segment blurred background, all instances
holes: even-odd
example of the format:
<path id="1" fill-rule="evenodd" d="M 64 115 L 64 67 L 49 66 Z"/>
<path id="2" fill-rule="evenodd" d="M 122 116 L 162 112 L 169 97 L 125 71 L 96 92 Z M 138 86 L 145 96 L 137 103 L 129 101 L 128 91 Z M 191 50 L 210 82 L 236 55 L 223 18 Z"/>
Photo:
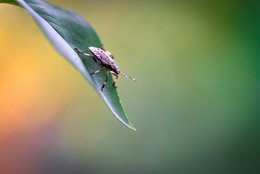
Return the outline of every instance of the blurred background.
<path id="1" fill-rule="evenodd" d="M 118 82 L 120 96 L 130 120 L 139 131 L 135 132 L 124 127 L 113 115 L 95 91 L 73 67 L 55 51 L 33 20 L 22 8 L 0 3 L 0 174 L 31 174 L 40 173 L 44 174 L 125 173 L 146 173 L 150 174 L 167 173 L 189 174 L 202 173 L 260 173 L 260 118 L 260 7 L 260 3 L 256 1 L 221 0 L 217 1 L 143 0 L 120 1 L 114 0 L 79 0 L 75 1 L 51 0 L 51 2 L 64 8 L 74 9 L 86 18 L 96 29 L 107 49 L 113 53 L 122 70 L 140 81 L 137 85 L 122 78 Z"/>

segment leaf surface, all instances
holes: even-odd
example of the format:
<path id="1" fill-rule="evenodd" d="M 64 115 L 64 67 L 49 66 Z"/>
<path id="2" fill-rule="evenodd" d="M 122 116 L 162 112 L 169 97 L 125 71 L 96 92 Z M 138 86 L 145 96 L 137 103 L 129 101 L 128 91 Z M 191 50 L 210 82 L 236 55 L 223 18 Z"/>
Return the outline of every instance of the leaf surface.
<path id="1" fill-rule="evenodd" d="M 62 56 L 68 60 L 89 82 L 94 88 L 102 98 L 113 113 L 122 123 L 131 129 L 136 130 L 129 121 L 126 115 L 118 95 L 117 89 L 113 87 L 113 79 L 111 74 L 109 72 L 108 81 L 103 91 L 100 90 L 105 80 L 106 71 L 102 71 L 99 73 L 94 75 L 90 75 L 90 73 L 101 68 L 93 59 L 87 56 L 82 55 L 78 55 L 74 50 L 74 48 L 78 48 L 82 52 L 88 53 L 88 47 L 92 46 L 101 48 L 102 44 L 97 34 L 93 28 L 83 17 L 76 13 L 70 10 L 64 10 L 57 6 L 51 4 L 44 1 L 38 0 L 16 0 L 16 2 L 28 12 L 33 18 L 38 25 L 42 30 L 52 44 Z M 1 0 L 4 2 L 8 3 L 12 3 L 15 1 L 9 0 Z"/>

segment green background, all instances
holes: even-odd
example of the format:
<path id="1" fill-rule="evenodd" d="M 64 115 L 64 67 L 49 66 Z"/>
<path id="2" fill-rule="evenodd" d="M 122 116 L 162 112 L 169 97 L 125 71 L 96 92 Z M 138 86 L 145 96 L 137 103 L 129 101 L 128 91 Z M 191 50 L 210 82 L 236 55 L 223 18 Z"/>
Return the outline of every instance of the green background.
<path id="1" fill-rule="evenodd" d="M 10 63 L 17 60 L 32 68 L 27 74 L 36 73 L 37 84 L 32 83 L 29 87 L 36 90 L 32 98 L 22 98 L 21 103 L 27 102 L 28 108 L 36 106 L 35 110 L 23 111 L 27 120 L 38 118 L 22 128 L 30 131 L 19 136 L 23 139 L 31 131 L 37 130 L 36 137 L 42 141 L 37 159 L 44 160 L 41 164 L 50 164 L 53 159 L 55 168 L 79 168 L 90 173 L 193 173 L 253 173 L 259 171 L 260 151 L 259 147 L 260 113 L 260 4 L 256 1 L 236 1 L 232 0 L 208 1 L 173 1 L 145 0 L 119 1 L 91 0 L 61 1 L 50 1 L 62 7 L 76 10 L 93 25 L 107 49 L 113 53 L 122 71 L 136 78 L 140 82 L 136 84 L 121 78 L 118 83 L 120 95 L 129 118 L 138 131 L 131 131 L 117 121 L 96 93 L 77 71 L 61 58 L 49 44 L 30 17 L 21 9 L 8 5 L 0 5 L 0 37 L 0 45 L 4 50 L 0 55 L 0 71 L 10 74 L 8 68 L 20 65 Z M 11 78 L 26 78 L 25 68 Z M 25 84 L 24 79 L 9 86 L 13 89 Z M 9 80 L 1 78 L 0 83 L 0 92 L 3 87 Z M 9 118 L 10 113 L 1 111 L 2 118 Z M 4 100 L 0 100 L 2 107 L 9 108 Z M 18 140 L 27 143 L 36 139 L 32 139 Z M 10 100 L 11 93 L 5 97 Z M 12 133 L 7 136 L 15 137 Z M 26 58 L 21 60 L 20 55 Z M 29 94 L 32 90 L 24 92 Z"/>

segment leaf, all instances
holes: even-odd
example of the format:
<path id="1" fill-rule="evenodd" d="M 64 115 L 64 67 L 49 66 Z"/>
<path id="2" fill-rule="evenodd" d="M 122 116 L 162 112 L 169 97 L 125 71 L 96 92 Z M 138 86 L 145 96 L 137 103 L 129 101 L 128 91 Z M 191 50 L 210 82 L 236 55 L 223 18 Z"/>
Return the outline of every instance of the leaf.
<path id="1" fill-rule="evenodd" d="M 136 130 L 129 121 L 126 115 L 117 92 L 116 88 L 113 87 L 113 79 L 111 74 L 109 74 L 108 82 L 103 91 L 101 91 L 101 87 L 104 82 L 106 74 L 106 70 L 95 75 L 90 76 L 90 73 L 101 68 L 98 64 L 94 62 L 92 58 L 86 56 L 80 57 L 74 50 L 74 48 L 77 48 L 83 52 L 87 53 L 90 46 L 98 47 L 102 47 L 102 44 L 98 36 L 95 31 L 89 23 L 82 17 L 78 14 L 72 11 L 62 9 L 56 6 L 50 4 L 44 1 L 38 0 L 16 0 L 18 4 L 24 8 L 33 18 L 42 30 L 53 45 L 59 52 L 63 56 L 85 77 L 96 90 L 103 99 L 115 116 L 125 125 L 131 129 Z"/>
<path id="2" fill-rule="evenodd" d="M 17 5 L 19 4 L 14 0 L 0 0 L 0 3 L 7 3 Z"/>

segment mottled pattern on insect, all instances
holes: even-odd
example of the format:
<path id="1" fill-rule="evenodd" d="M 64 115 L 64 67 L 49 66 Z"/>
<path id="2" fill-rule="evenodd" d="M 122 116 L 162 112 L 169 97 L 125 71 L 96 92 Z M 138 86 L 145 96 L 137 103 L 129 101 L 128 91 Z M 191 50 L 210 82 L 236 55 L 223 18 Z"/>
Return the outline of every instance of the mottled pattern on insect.
<path id="1" fill-rule="evenodd" d="M 116 62 L 115 63 L 114 58 L 111 53 L 105 50 L 105 49 L 94 47 L 88 47 L 89 51 L 89 53 L 84 53 L 82 52 L 77 48 L 74 49 L 77 54 L 80 54 L 88 56 L 93 58 L 93 60 L 101 66 L 101 69 L 99 69 L 89 74 L 94 75 L 100 72 L 100 71 L 107 70 L 106 77 L 106 78 L 101 88 L 101 91 L 103 91 L 104 87 L 105 87 L 108 80 L 108 76 L 109 72 L 113 74 L 115 76 L 115 80 L 113 84 L 114 87 L 117 87 L 116 84 L 118 78 L 120 74 L 124 76 L 125 78 L 130 79 L 136 82 L 137 82 L 135 78 L 127 76 L 127 75 L 120 71 L 118 66 Z"/>

